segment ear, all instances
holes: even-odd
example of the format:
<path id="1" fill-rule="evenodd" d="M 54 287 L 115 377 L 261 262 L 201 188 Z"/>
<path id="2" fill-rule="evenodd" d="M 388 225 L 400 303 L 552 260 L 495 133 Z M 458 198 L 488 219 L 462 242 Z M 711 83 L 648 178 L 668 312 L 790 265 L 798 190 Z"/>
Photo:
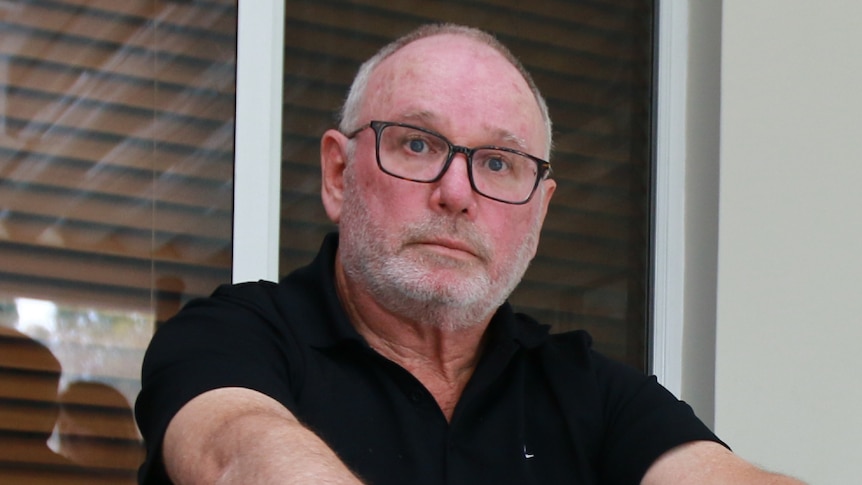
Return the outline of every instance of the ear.
<path id="1" fill-rule="evenodd" d="M 322 183 L 321 190 L 322 201 L 328 217 L 335 223 L 339 222 L 343 204 L 344 174 L 347 161 L 347 145 L 349 141 L 341 132 L 334 130 L 327 130 L 322 137 L 320 150 Z"/>
<path id="2" fill-rule="evenodd" d="M 543 195 L 541 203 L 542 204 L 540 216 L 543 223 L 548 210 L 549 204 L 556 187 L 556 183 L 555 180 L 549 178 L 542 181 L 541 183 L 543 186 Z"/>
<path id="3" fill-rule="evenodd" d="M 542 227 L 548 210 L 550 201 L 556 188 L 556 182 L 552 179 L 549 178 L 542 181 L 539 189 L 541 193 L 535 195 L 540 196 L 540 204 L 539 213 L 537 216 L 539 219 L 540 228 Z M 532 257 L 535 258 L 538 248 L 538 237 L 535 242 L 535 245 L 532 250 Z"/>

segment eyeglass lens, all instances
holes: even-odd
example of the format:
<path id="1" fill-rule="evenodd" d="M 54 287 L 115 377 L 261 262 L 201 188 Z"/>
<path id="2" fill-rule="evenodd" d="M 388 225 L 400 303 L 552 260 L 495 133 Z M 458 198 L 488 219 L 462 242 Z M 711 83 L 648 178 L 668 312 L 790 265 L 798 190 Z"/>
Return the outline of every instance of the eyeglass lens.
<path id="1" fill-rule="evenodd" d="M 388 125 L 380 129 L 378 148 L 379 161 L 383 170 L 397 177 L 419 182 L 430 182 L 436 180 L 441 174 L 452 151 L 451 144 L 442 137 L 414 128 L 395 125 Z M 486 196 L 503 201 L 517 203 L 522 202 L 529 198 L 536 184 L 538 173 L 538 166 L 535 161 L 522 155 L 504 150 L 482 148 L 473 151 L 470 165 L 473 187 L 476 191 Z"/>

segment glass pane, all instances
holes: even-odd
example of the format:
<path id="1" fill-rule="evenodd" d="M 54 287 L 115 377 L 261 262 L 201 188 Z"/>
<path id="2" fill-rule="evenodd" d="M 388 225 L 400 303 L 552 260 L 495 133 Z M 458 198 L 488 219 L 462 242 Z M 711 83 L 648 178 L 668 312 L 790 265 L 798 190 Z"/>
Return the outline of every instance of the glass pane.
<path id="1" fill-rule="evenodd" d="M 5 2 L 0 8 L 0 266 L 0 483 L 132 484 L 144 454 L 130 408 L 138 391 L 141 359 L 155 327 L 188 299 L 209 294 L 216 285 L 230 280 L 235 78 L 236 1 L 216 0 L 203 3 L 155 0 L 70 0 L 50 2 Z"/>
<path id="2" fill-rule="evenodd" d="M 335 116 L 359 64 L 387 42 L 425 22 L 440 21 L 466 23 L 495 33 L 525 64 L 548 100 L 555 127 L 555 149 L 551 160 L 558 187 L 551 204 L 537 257 L 510 302 L 558 331 L 580 328 L 590 331 L 600 351 L 645 370 L 650 229 L 651 105 L 653 2 L 542 0 L 526 3 L 503 0 L 447 2 L 420 2 L 409 0 L 318 1 L 289 0 L 286 5 L 282 218 L 280 274 L 307 263 L 315 255 L 324 234 L 334 229 L 323 212 L 319 192 L 319 135 L 335 125 Z"/>

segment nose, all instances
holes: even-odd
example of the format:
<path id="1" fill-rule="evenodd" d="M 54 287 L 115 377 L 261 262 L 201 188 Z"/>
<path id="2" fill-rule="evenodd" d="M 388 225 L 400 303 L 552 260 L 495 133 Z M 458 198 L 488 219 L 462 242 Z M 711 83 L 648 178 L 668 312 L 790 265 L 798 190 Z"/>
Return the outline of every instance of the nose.
<path id="1" fill-rule="evenodd" d="M 432 195 L 432 203 L 441 209 L 454 213 L 472 213 L 478 195 L 473 191 L 470 181 L 467 155 L 456 151 L 446 171 L 435 185 Z"/>

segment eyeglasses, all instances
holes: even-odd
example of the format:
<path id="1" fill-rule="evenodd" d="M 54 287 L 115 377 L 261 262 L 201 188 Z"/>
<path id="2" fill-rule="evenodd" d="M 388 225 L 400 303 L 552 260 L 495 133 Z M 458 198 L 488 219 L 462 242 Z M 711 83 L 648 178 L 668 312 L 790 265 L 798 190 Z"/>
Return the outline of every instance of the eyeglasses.
<path id="1" fill-rule="evenodd" d="M 455 145 L 441 135 L 430 130 L 402 123 L 381 121 L 372 121 L 345 136 L 351 139 L 367 128 L 372 128 L 376 135 L 376 157 L 379 168 L 388 175 L 405 180 L 424 183 L 434 183 L 441 179 L 449 167 L 456 153 L 463 153 L 467 158 L 468 176 L 472 189 L 477 193 L 490 199 L 509 204 L 524 204 L 531 199 L 540 181 L 548 176 L 550 169 L 549 162 L 517 150 L 495 146 L 484 146 L 473 148 Z"/>

